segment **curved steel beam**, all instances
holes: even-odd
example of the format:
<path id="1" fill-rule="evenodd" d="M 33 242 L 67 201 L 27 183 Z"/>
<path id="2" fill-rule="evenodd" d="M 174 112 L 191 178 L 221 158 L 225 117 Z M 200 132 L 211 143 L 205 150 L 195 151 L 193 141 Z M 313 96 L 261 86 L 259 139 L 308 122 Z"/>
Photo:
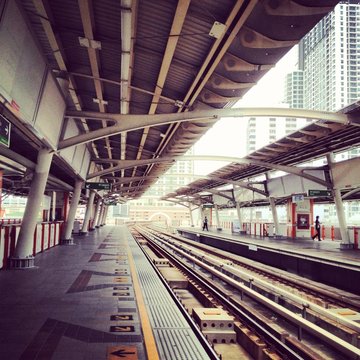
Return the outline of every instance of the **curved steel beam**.
<path id="1" fill-rule="evenodd" d="M 199 190 L 202 192 L 209 192 L 216 195 L 223 197 L 229 200 L 234 201 L 234 198 L 226 194 L 221 191 L 216 190 L 212 189 L 208 189 L 200 188 L 200 187 L 189 184 L 184 186 L 190 188 L 194 189 Z"/>
<path id="2" fill-rule="evenodd" d="M 239 186 L 258 193 L 264 196 L 270 196 L 267 192 L 251 186 L 249 183 L 244 182 L 240 181 L 236 181 L 219 177 L 208 175 L 197 175 L 193 174 L 189 175 L 183 174 L 168 174 L 165 176 L 176 177 L 191 177 L 199 179 L 206 179 L 210 180 L 219 181 L 230 184 Z M 201 191 L 206 191 L 209 189 L 204 189 Z"/>
<path id="3" fill-rule="evenodd" d="M 156 163 L 169 162 L 173 162 L 176 160 L 169 158 L 164 159 L 158 158 L 154 158 L 156 159 L 133 160 L 121 160 L 119 161 L 119 165 L 104 170 L 98 171 L 88 175 L 87 179 L 90 179 L 94 178 L 98 176 L 102 176 L 115 171 L 119 171 L 125 169 L 132 168 L 136 166 L 149 165 L 147 164 Z"/>
<path id="4" fill-rule="evenodd" d="M 346 124 L 352 123 L 352 117 L 345 114 L 321 111 L 299 109 L 281 108 L 262 108 L 245 108 L 223 109 L 197 110 L 180 113 L 145 115 L 130 115 L 80 111 L 68 111 L 65 116 L 72 118 L 85 118 L 112 121 L 118 124 L 87 133 L 71 137 L 60 141 L 58 145 L 58 151 L 73 146 L 78 145 L 121 133 L 125 131 L 131 131 L 140 129 L 151 126 L 155 126 L 186 121 L 194 121 L 198 120 L 215 121 L 220 118 L 233 117 L 259 117 L 264 116 L 285 117 L 308 118 L 316 120 L 324 120 L 337 123 Z M 357 122 L 353 124 L 359 125 Z"/>
<path id="5" fill-rule="evenodd" d="M 219 161 L 235 163 L 242 164 L 255 165 L 271 169 L 282 171 L 299 176 L 329 188 L 331 185 L 330 183 L 322 179 L 312 175 L 304 172 L 305 170 L 309 170 L 309 168 L 298 168 L 294 166 L 290 166 L 267 162 L 259 160 L 242 158 L 222 156 L 200 155 L 188 155 L 186 156 L 174 157 L 172 158 L 168 157 L 153 159 L 148 159 L 148 164 L 152 163 L 153 160 L 158 160 L 157 162 L 185 161 L 190 160 Z M 136 161 L 146 161 L 146 160 L 126 160 L 104 159 L 98 159 L 97 163 L 98 162 L 107 163 L 112 163 L 123 164 L 128 161 L 130 165 L 132 161 L 134 166 L 147 165 L 143 163 L 137 164 L 136 165 Z M 113 167 L 103 171 L 108 171 L 109 173 L 113 171 L 118 171 L 117 167 Z M 88 179 L 93 177 L 91 173 L 88 178 Z"/>

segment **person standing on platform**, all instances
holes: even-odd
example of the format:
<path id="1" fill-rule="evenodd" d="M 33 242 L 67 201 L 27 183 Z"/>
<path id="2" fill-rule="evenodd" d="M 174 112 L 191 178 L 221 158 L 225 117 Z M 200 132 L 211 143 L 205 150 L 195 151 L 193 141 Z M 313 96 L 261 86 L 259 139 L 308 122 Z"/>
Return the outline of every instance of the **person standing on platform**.
<path id="1" fill-rule="evenodd" d="M 206 216 L 205 217 L 203 223 L 203 230 L 202 228 L 203 232 L 206 228 L 207 231 L 209 231 L 208 228 L 208 220 Z"/>
<path id="2" fill-rule="evenodd" d="M 319 216 L 316 216 L 315 225 L 316 234 L 311 238 L 313 239 L 314 241 L 316 237 L 318 237 L 318 241 L 321 241 L 321 237 L 320 232 L 321 232 L 320 225 Z"/>

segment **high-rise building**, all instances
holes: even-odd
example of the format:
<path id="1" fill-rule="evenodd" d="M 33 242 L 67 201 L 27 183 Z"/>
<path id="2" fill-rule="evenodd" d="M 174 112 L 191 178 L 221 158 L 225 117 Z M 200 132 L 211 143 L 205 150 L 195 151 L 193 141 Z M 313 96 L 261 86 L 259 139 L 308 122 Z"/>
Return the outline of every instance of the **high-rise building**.
<path id="1" fill-rule="evenodd" d="M 296 70 L 286 75 L 284 100 L 286 104 L 288 104 L 290 108 L 300 109 L 304 109 L 304 91 L 303 70 Z"/>
<path id="2" fill-rule="evenodd" d="M 173 203 L 173 202 L 158 200 L 163 196 L 193 181 L 194 169 L 194 160 L 178 160 L 174 164 L 140 199 L 134 200 L 128 202 L 129 208 L 129 219 L 136 221 L 148 220 L 171 223 L 174 225 L 189 225 L 189 210 L 183 206 Z M 193 147 L 185 154 L 188 155 L 193 155 Z"/>
<path id="3" fill-rule="evenodd" d="M 360 99 L 360 88 L 358 84 L 358 80 L 360 76 L 360 64 L 359 60 L 360 53 L 360 49 L 358 45 L 360 42 L 360 0 L 349 0 L 347 1 L 342 1 L 307 34 L 300 43 L 299 60 L 300 70 L 303 70 L 304 90 L 304 107 L 308 109 L 331 111 L 336 111 Z"/>
<path id="4" fill-rule="evenodd" d="M 248 119 L 247 132 L 247 148 L 246 150 L 248 154 L 269 144 L 274 142 L 279 139 L 285 136 L 294 132 L 298 128 L 306 125 L 307 119 L 294 118 L 272 117 L 252 117 Z"/>
<path id="5" fill-rule="evenodd" d="M 358 45 L 360 41 L 360 0 L 342 1 L 307 34 L 299 44 L 299 70 L 295 72 L 302 73 L 303 81 L 303 102 L 304 108 L 316 110 L 331 111 L 336 111 L 359 100 L 360 96 L 360 89 L 358 82 L 360 75 L 360 49 Z M 344 203 L 346 216 L 350 223 L 354 222 L 354 218 L 358 215 L 360 206 L 358 202 Z M 335 155 L 335 161 L 341 161 L 353 157 L 359 156 L 360 152 L 358 148 Z M 336 211 L 334 206 L 329 205 L 326 210 L 325 216 L 336 220 Z M 292 94 L 287 94 L 286 99 L 291 107 L 295 107 L 292 98 L 297 96 L 296 91 Z M 289 74 L 288 79 L 295 75 Z M 286 87 L 291 92 L 290 86 Z"/>

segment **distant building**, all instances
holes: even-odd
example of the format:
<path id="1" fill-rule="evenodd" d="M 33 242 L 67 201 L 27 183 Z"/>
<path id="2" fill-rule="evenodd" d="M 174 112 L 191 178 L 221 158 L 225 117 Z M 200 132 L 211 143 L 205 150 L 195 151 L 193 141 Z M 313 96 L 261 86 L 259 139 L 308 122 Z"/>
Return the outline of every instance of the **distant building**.
<path id="1" fill-rule="evenodd" d="M 342 1 L 335 7 L 333 11 L 326 16 L 304 37 L 299 46 L 299 70 L 303 70 L 304 90 L 304 108 L 311 109 L 329 111 L 336 111 L 360 99 L 360 89 L 359 85 L 360 71 L 360 61 L 359 63 L 360 50 L 358 45 L 360 42 L 360 1 L 348 0 L 350 1 Z"/>
<path id="2" fill-rule="evenodd" d="M 186 207 L 167 201 L 157 200 L 167 194 L 193 181 L 194 169 L 194 160 L 187 160 L 185 161 L 176 161 L 172 167 L 167 171 L 166 175 L 162 177 L 139 199 L 128 202 L 128 215 L 129 219 L 134 221 L 149 220 L 157 222 L 171 222 L 172 225 L 189 225 L 190 221 L 189 211 Z M 188 155 L 193 155 L 193 147 L 185 154 Z"/>
<path id="3" fill-rule="evenodd" d="M 285 94 L 284 99 L 285 103 L 289 105 L 290 108 L 299 109 L 304 109 L 304 91 L 303 70 L 297 70 L 287 74 L 285 84 Z"/>
<path id="4" fill-rule="evenodd" d="M 287 135 L 292 133 L 300 127 L 305 126 L 308 120 L 306 119 L 275 117 L 252 117 L 248 119 L 247 132 L 247 150 L 246 148 L 248 154 L 269 144 L 274 142 L 279 139 Z"/>

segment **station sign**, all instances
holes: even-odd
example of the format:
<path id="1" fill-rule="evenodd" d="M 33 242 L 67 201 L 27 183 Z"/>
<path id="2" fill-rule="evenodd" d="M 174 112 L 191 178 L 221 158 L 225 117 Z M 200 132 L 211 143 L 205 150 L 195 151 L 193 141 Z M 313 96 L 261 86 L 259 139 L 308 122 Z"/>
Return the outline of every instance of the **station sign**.
<path id="1" fill-rule="evenodd" d="M 4 116 L 0 115 L 0 144 L 5 145 L 3 146 L 9 147 L 10 145 L 10 140 L 11 124 Z"/>
<path id="2" fill-rule="evenodd" d="M 201 206 L 204 208 L 214 208 L 214 204 L 208 203 L 204 204 Z"/>
<path id="3" fill-rule="evenodd" d="M 308 196 L 311 197 L 330 197 L 332 196 L 332 192 L 329 190 L 308 190 Z"/>
<path id="4" fill-rule="evenodd" d="M 111 190 L 111 185 L 110 183 L 98 182 L 86 182 L 85 185 L 85 189 L 96 190 Z"/>

